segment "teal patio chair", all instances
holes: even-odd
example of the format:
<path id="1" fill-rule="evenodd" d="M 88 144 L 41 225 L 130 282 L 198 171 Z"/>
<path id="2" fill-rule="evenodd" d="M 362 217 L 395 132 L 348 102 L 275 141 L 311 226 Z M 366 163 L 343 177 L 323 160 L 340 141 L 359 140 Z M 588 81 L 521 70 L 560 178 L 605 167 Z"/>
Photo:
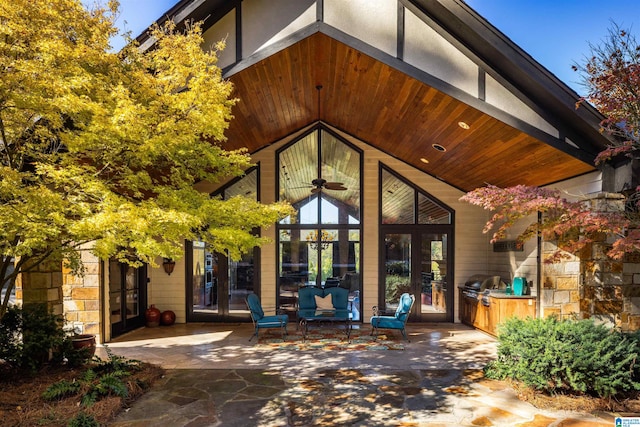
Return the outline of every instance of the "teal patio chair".
<path id="1" fill-rule="evenodd" d="M 377 306 L 373 306 L 373 315 L 370 320 L 372 327 L 371 335 L 375 335 L 377 339 L 379 329 L 393 329 L 400 330 L 405 340 L 409 342 L 406 332 L 405 327 L 415 300 L 415 296 L 409 293 L 405 293 L 400 296 L 400 300 L 397 309 L 393 315 L 380 315 Z"/>
<path id="2" fill-rule="evenodd" d="M 266 317 L 257 294 L 249 294 L 247 297 L 246 302 L 251 314 L 251 318 L 254 325 L 255 331 L 253 335 L 251 336 L 249 341 L 251 341 L 254 336 L 257 338 L 260 329 L 277 328 L 281 328 L 283 339 L 287 334 L 287 330 L 288 316 L 283 314 L 278 314 L 267 316 Z"/>

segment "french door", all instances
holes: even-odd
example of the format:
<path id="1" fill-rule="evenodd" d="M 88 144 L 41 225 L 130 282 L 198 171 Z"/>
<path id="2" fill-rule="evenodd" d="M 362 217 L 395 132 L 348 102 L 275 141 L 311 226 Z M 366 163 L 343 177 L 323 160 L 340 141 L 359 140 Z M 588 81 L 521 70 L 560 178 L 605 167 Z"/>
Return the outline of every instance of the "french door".
<path id="1" fill-rule="evenodd" d="M 109 306 L 111 329 L 111 336 L 115 337 L 123 333 L 134 329 L 143 326 L 145 323 L 146 296 L 147 272 L 146 266 L 138 268 L 133 267 L 112 259 L 109 263 Z"/>
<path id="2" fill-rule="evenodd" d="M 388 311 L 396 309 L 401 294 L 407 292 L 415 296 L 415 303 L 410 320 L 428 322 L 453 322 L 453 283 L 451 279 L 453 270 L 451 232 L 442 226 L 384 226 L 381 234 L 380 273 L 380 306 Z"/>
<path id="3" fill-rule="evenodd" d="M 259 293 L 257 286 L 259 282 L 257 275 L 259 270 L 256 265 L 258 248 L 251 253 L 247 254 L 237 261 L 230 260 L 223 254 L 210 252 L 203 242 L 194 241 L 188 244 L 191 248 L 187 252 L 187 296 L 188 300 L 187 321 L 233 321 L 249 319 L 249 312 L 246 305 L 246 298 L 249 293 Z"/>

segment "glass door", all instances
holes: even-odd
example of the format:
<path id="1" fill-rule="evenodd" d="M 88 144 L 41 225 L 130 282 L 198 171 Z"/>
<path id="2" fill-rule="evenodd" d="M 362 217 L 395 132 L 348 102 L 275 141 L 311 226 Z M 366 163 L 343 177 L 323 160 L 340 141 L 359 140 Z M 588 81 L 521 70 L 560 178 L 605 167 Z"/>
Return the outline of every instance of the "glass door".
<path id="1" fill-rule="evenodd" d="M 382 272 L 383 294 L 383 299 L 380 304 L 384 311 L 389 312 L 396 310 L 400 297 L 404 293 L 414 293 L 412 282 L 412 235 L 404 233 L 400 234 L 390 233 L 384 235 L 384 262 L 380 264 L 385 266 Z"/>
<path id="2" fill-rule="evenodd" d="M 394 311 L 397 307 L 401 295 L 406 292 L 413 294 L 416 302 L 413 309 L 412 320 L 437 322 L 442 321 L 452 321 L 452 291 L 448 285 L 447 273 L 451 271 L 448 238 L 448 233 L 435 233 L 423 232 L 416 229 L 407 233 L 403 233 L 390 231 L 383 233 L 380 276 L 381 280 L 380 305 L 386 311 Z"/>
<path id="3" fill-rule="evenodd" d="M 245 255 L 238 261 L 229 260 L 225 255 L 211 252 L 203 242 L 191 242 L 191 258 L 187 263 L 192 285 L 190 295 L 191 304 L 188 316 L 188 321 L 225 320 L 240 320 L 248 318 L 249 314 L 246 304 L 246 298 L 249 293 L 257 293 L 256 284 L 255 252 Z"/>
<path id="4" fill-rule="evenodd" d="M 421 233 L 420 258 L 420 298 L 416 298 L 416 302 L 420 301 L 419 308 L 419 313 L 425 317 L 431 317 L 435 319 L 436 315 L 447 315 L 447 303 L 449 298 L 447 277 L 448 267 L 448 238 L 447 234 L 434 233 Z"/>
<path id="5" fill-rule="evenodd" d="M 146 308 L 146 267 L 136 268 L 130 266 L 114 260 L 109 261 L 109 307 L 111 326 L 111 336 L 115 337 L 123 333 L 139 327 L 145 324 L 144 312 Z"/>

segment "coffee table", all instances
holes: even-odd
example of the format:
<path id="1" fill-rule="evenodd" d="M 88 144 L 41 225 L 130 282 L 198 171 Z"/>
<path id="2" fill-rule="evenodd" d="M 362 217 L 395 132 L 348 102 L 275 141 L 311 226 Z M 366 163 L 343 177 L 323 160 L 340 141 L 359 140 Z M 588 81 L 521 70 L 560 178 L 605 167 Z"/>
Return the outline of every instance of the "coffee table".
<path id="1" fill-rule="evenodd" d="M 344 323 L 347 340 L 350 341 L 350 334 L 352 327 L 352 320 L 353 316 L 351 310 L 341 309 L 326 310 L 310 309 L 303 309 L 298 311 L 298 318 L 303 337 L 303 343 L 306 339 L 307 332 L 310 323 L 316 324 L 321 327 L 324 324 Z"/>

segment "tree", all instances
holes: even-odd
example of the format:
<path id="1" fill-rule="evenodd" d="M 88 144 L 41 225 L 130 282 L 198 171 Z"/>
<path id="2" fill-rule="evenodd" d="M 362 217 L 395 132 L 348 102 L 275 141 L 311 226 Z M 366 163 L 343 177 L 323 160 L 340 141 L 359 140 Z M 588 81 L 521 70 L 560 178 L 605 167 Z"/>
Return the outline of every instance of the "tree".
<path id="1" fill-rule="evenodd" d="M 119 4 L 115 0 L 87 11 L 78 0 L 16 0 L 0 2 L 0 239 L 2 288 L 8 292 L 0 307 L 0 317 L 4 313 L 17 276 L 43 262 L 64 260 L 78 274 L 83 270 L 77 249 L 91 243 L 92 251 L 103 259 L 114 257 L 131 265 L 154 264 L 156 256 L 180 258 L 183 239 L 202 240 L 233 258 L 266 241 L 252 234 L 252 228 L 272 225 L 292 210 L 287 204 L 264 205 L 241 197 L 224 201 L 196 191 L 192 184 L 201 181 L 217 182 L 228 177 L 241 175 L 252 163 L 245 151 L 225 151 L 222 145 L 236 99 L 231 99 L 232 85 L 223 79 L 215 60 L 222 43 L 210 51 L 203 51 L 200 25 L 196 22 L 179 32 L 173 23 L 153 27 L 154 49 L 144 53 L 132 42 L 120 52 L 112 52 L 109 40 L 119 33 L 114 24 Z M 8 274 L 14 261 L 15 271 Z"/>
<path id="2" fill-rule="evenodd" d="M 507 231 L 520 220 L 542 212 L 541 220 L 530 223 L 518 237 L 521 242 L 541 233 L 544 238 L 558 241 L 559 251 L 547 261 L 559 259 L 562 250 L 575 253 L 604 233 L 615 237 L 608 255 L 615 259 L 620 259 L 628 252 L 640 251 L 640 215 L 621 212 L 594 212 L 582 201 L 570 201 L 557 191 L 528 186 L 517 186 L 503 189 L 491 185 L 471 191 L 460 199 L 479 206 L 495 213 L 485 226 L 485 233 L 495 228 L 492 242 L 505 237 Z M 583 65 L 574 65 L 574 70 L 581 73 L 583 86 L 587 89 L 587 95 L 576 104 L 576 108 L 586 101 L 592 104 L 606 117 L 601 123 L 601 131 L 611 135 L 610 143 L 595 159 L 596 165 L 623 156 L 636 159 L 640 148 L 640 46 L 633 35 L 614 24 L 607 37 L 600 45 L 590 45 L 591 55 L 585 59 Z M 631 211 L 640 211 L 639 198 L 632 198 Z"/>

